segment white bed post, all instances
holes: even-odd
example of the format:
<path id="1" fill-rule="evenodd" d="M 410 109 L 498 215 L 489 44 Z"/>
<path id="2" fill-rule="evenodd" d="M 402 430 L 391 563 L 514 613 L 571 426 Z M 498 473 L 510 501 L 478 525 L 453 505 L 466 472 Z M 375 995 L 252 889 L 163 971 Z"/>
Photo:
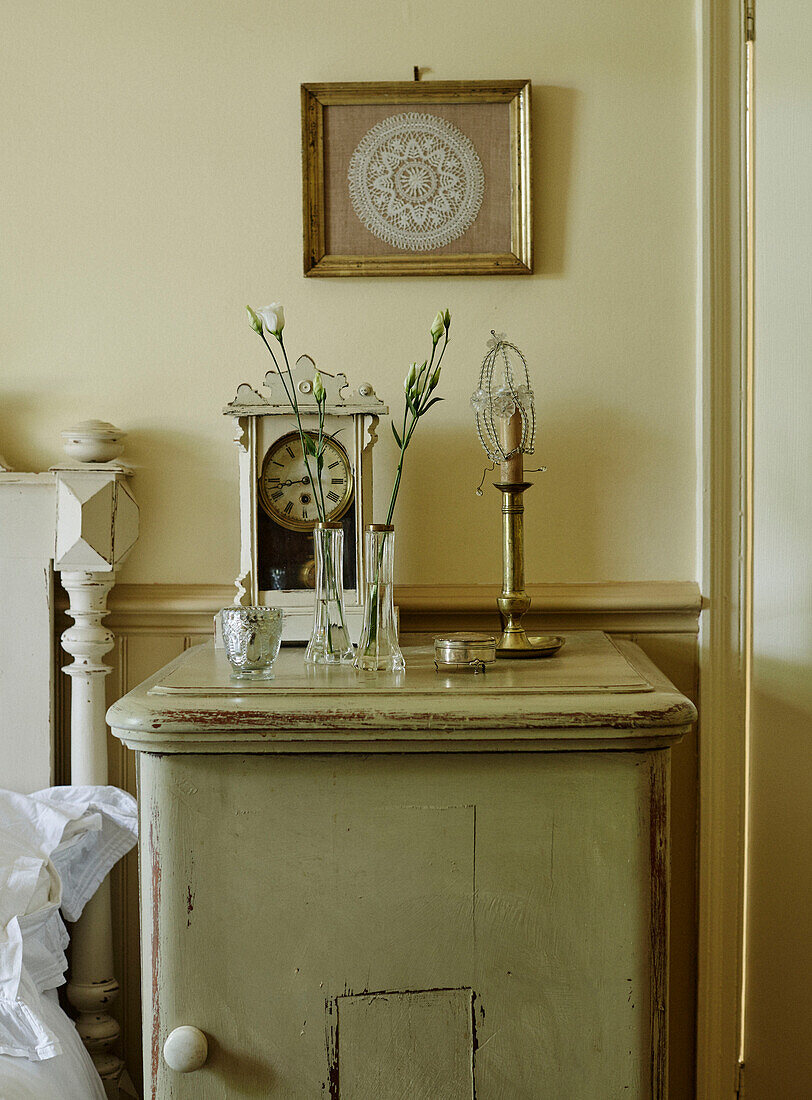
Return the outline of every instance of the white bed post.
<path id="1" fill-rule="evenodd" d="M 112 432 L 116 432 L 112 455 L 120 451 L 120 431 L 94 421 L 76 428 L 84 449 L 70 448 L 71 434 L 65 432 L 67 453 L 81 453 L 85 459 L 53 468 L 57 480 L 56 567 L 69 598 L 68 614 L 75 622 L 61 637 L 62 646 L 75 660 L 63 670 L 71 677 L 71 784 L 107 785 L 108 777 L 105 679 L 110 670 L 103 659 L 113 645 L 113 634 L 101 623 L 107 612 L 107 596 L 115 582 L 116 571 L 134 545 L 138 534 L 138 509 L 126 485 L 132 471 L 118 462 L 93 460 L 92 456 L 110 457 Z M 121 1028 L 107 1010 L 120 989 L 113 971 L 110 889 L 108 878 L 90 901 L 71 933 L 72 952 L 67 997 L 78 1013 L 76 1025 L 110 1097 L 117 1097 L 123 1062 L 115 1049 Z"/>

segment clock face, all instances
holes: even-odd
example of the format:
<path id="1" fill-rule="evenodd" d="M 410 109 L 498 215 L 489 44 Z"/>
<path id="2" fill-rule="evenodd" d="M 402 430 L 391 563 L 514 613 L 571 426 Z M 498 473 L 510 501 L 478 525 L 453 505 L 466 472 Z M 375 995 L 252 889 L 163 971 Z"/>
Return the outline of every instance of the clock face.
<path id="1" fill-rule="evenodd" d="M 263 461 L 259 479 L 259 497 L 262 508 L 273 521 L 283 527 L 295 531 L 311 531 L 319 521 L 316 499 L 317 487 L 312 484 L 305 462 L 301 440 L 296 430 L 277 439 L 268 450 Z M 326 520 L 331 522 L 340 519 L 350 506 L 353 495 L 353 478 L 350 460 L 342 445 L 329 436 L 323 439 L 323 466 L 321 482 L 326 508 Z M 316 459 L 311 454 L 308 458 L 311 470 L 316 477 Z M 317 438 L 313 432 L 307 432 L 313 439 Z"/>

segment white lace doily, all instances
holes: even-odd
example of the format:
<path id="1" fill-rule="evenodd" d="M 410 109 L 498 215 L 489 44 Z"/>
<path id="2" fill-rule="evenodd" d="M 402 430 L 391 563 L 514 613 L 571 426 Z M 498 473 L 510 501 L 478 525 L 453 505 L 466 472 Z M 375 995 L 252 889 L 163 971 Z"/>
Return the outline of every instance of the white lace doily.
<path id="1" fill-rule="evenodd" d="M 404 250 L 425 251 L 444 246 L 461 236 L 471 225 L 479 214 L 484 192 L 484 173 L 479 156 L 471 140 L 453 124 L 435 115 L 420 113 L 404 113 L 386 118 L 371 128 L 360 141 L 351 158 L 348 173 L 349 188 L 353 208 L 363 225 L 379 239 Z"/>

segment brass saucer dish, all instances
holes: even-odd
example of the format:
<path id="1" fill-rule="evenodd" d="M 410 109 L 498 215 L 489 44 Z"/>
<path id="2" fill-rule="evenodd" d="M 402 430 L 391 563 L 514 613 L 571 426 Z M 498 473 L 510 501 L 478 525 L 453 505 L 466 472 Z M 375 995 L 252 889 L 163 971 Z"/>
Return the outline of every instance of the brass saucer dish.
<path id="1" fill-rule="evenodd" d="M 513 648 L 505 648 L 497 647 L 496 656 L 501 659 L 508 658 L 536 658 L 550 657 L 556 654 L 564 644 L 565 639 L 560 636 L 547 635 L 545 636 L 524 636 L 527 644 Z"/>

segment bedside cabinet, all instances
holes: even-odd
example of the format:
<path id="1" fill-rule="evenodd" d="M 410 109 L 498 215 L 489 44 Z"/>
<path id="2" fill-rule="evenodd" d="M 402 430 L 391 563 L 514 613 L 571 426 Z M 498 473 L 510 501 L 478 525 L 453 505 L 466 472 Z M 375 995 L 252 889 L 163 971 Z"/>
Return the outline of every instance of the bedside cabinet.
<path id="1" fill-rule="evenodd" d="M 635 646 L 588 632 L 568 635 L 560 654 L 549 660 L 499 661 L 484 674 L 436 673 L 430 649 L 406 649 L 407 672 L 393 675 L 304 667 L 302 650 L 282 650 L 273 680 L 260 686 L 231 680 L 225 655 L 210 644 L 190 650 L 110 708 L 112 732 L 138 753 L 146 1096 L 162 1100 L 216 1100 L 259 1097 L 299 1100 L 585 1100 L 665 1097 L 667 1085 L 668 797 L 669 748 L 693 723 L 695 711 Z"/>

